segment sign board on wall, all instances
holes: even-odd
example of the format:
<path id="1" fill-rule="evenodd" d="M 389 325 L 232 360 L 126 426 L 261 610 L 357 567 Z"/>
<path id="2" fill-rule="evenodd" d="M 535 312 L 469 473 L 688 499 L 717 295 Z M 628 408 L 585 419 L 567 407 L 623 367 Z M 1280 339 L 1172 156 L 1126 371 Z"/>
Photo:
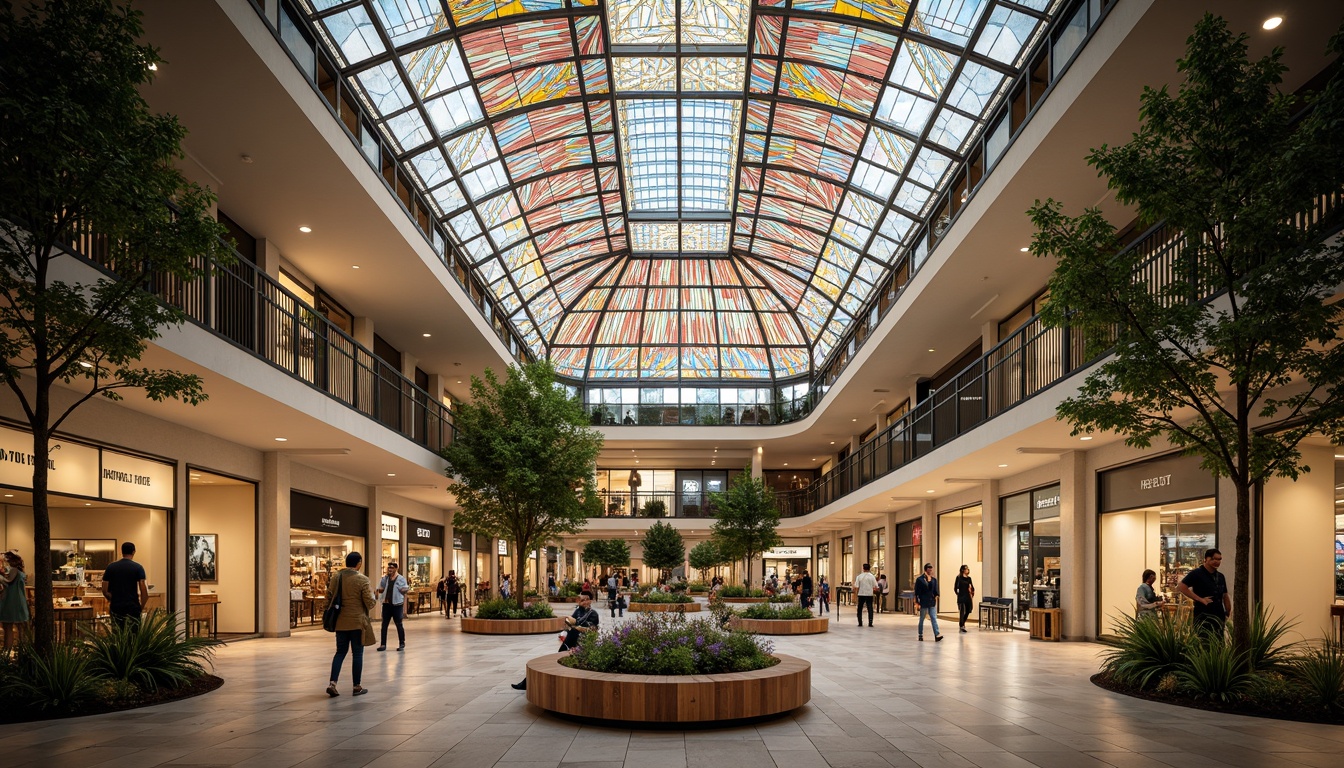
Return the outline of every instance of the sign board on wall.
<path id="1" fill-rule="evenodd" d="M 1102 512 L 1116 511 L 1209 497 L 1216 493 L 1216 484 L 1212 475 L 1200 468 L 1199 457 L 1174 455 L 1142 462 L 1099 474 Z"/>
<path id="2" fill-rule="evenodd" d="M 102 452 L 102 467 L 100 475 L 103 498 L 132 504 L 170 508 L 174 506 L 174 466 L 107 450 Z"/>
<path id="3" fill-rule="evenodd" d="M 766 552 L 761 557 L 767 560 L 792 559 L 810 559 L 812 552 L 812 546 L 777 546 Z"/>
<path id="4" fill-rule="evenodd" d="M 407 519 L 407 538 L 408 544 L 425 545 L 433 547 L 442 547 L 444 542 L 444 526 Z"/>
<path id="5" fill-rule="evenodd" d="M 507 556 L 510 554 L 509 549 L 509 544 L 506 540 L 500 539 L 497 542 L 497 554 L 503 556 Z"/>
<path id="6" fill-rule="evenodd" d="M 48 487 L 50 492 L 169 509 L 175 507 L 175 468 L 172 464 L 150 460 L 115 451 L 53 439 L 50 444 Z M 31 489 L 33 465 L 31 433 L 0 426 L 0 484 Z"/>
<path id="7" fill-rule="evenodd" d="M 400 538 L 400 526 L 401 518 L 385 514 L 381 514 L 381 538 L 387 540 L 398 541 Z"/>
<path id="8" fill-rule="evenodd" d="M 366 537 L 368 528 L 368 512 L 367 508 L 325 499 L 292 490 L 290 504 L 291 527 L 306 530 L 338 533 L 353 537 Z"/>

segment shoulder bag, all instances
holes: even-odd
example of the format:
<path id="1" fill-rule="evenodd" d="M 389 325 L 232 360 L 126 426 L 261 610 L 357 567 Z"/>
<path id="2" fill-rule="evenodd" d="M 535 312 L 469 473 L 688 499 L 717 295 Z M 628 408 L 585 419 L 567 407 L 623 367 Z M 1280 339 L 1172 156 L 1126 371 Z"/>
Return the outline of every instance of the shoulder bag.
<path id="1" fill-rule="evenodd" d="M 337 620 L 341 611 L 342 605 L 342 591 L 339 586 L 341 581 L 341 574 L 338 573 L 335 579 L 335 586 L 331 591 L 335 594 L 329 601 L 323 615 L 322 625 L 324 630 L 328 632 L 335 632 Z"/>

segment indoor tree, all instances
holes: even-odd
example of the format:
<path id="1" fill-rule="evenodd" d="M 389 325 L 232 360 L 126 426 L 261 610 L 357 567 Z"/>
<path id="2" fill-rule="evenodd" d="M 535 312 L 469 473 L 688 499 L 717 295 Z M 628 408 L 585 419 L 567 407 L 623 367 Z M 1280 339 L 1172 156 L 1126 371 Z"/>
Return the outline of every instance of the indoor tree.
<path id="1" fill-rule="evenodd" d="M 510 367 L 503 382 L 488 368 L 483 378 L 471 377 L 471 398 L 455 411 L 456 434 L 452 443 L 442 450 L 451 482 L 448 487 L 461 507 L 453 520 L 465 528 L 512 541 L 520 554 L 538 549 L 548 541 L 583 530 L 588 517 L 599 510 L 593 483 L 596 461 L 603 442 L 601 434 L 590 428 L 580 402 L 557 384 L 553 367 L 546 359 Z M 515 584 L 524 585 L 527 557 L 515 557 Z M 515 599 L 521 608 L 524 589 L 515 589 Z"/>
<path id="2" fill-rule="evenodd" d="M 1281 92 L 1281 49 L 1255 61 L 1248 60 L 1245 35 L 1232 35 L 1223 20 L 1207 15 L 1196 27 L 1177 69 L 1184 78 L 1176 93 L 1146 87 L 1140 99 L 1141 127 L 1125 145 L 1092 150 L 1087 161 L 1105 177 L 1119 202 L 1134 207 L 1143 226 L 1164 221 L 1179 237 L 1169 284 L 1155 285 L 1137 274 L 1148 253 L 1121 250 L 1116 230 L 1095 208 L 1070 218 L 1056 201 L 1039 202 L 1029 211 L 1036 229 L 1032 252 L 1057 259 L 1042 320 L 1050 327 L 1067 326 L 1084 337 L 1088 359 L 1110 350 L 1111 354 L 1057 410 L 1077 434 L 1105 429 L 1123 435 L 1127 445 L 1146 449 L 1158 439 L 1202 460 L 1202 467 L 1235 488 L 1236 533 L 1232 623 L 1236 646 L 1247 648 L 1250 623 L 1251 503 L 1256 484 L 1272 477 L 1295 478 L 1308 470 L 1298 448 L 1309 435 L 1324 435 L 1338 444 L 1344 436 L 1344 352 L 1337 343 L 1344 305 L 1331 299 L 1344 279 L 1344 251 L 1324 241 L 1341 223 L 1338 215 L 1316 222 L 1311 215 L 1323 195 L 1339 191 L 1344 169 L 1338 161 L 1344 138 L 1344 106 L 1338 67 L 1308 118 L 1294 126 L 1295 99 Z M 1338 33 L 1330 46 L 1336 55 L 1344 49 Z"/>
<path id="3" fill-rule="evenodd" d="M 779 544 L 781 540 L 777 532 L 780 518 L 773 491 L 761 478 L 752 478 L 749 469 L 739 474 L 730 484 L 727 492 L 710 493 L 710 503 L 716 511 L 716 520 L 712 528 L 714 541 L 727 560 L 741 559 L 745 561 L 745 584 L 751 585 L 751 561 L 758 555 Z"/>
<path id="4" fill-rule="evenodd" d="M 611 539 L 605 540 L 599 539 L 590 541 L 585 544 L 582 557 L 585 564 L 592 563 L 602 567 L 604 571 L 617 567 L 628 567 L 631 561 L 631 553 L 628 543 L 622 539 Z"/>
<path id="5" fill-rule="evenodd" d="M 708 539 L 692 547 L 688 555 L 688 561 L 690 566 L 700 571 L 701 580 L 706 579 L 706 572 L 725 564 L 730 561 L 723 554 L 714 540 Z"/>
<path id="6" fill-rule="evenodd" d="M 672 569 L 679 567 L 685 562 L 686 552 L 683 538 L 677 529 L 667 522 L 658 522 L 648 528 L 641 541 L 642 551 L 642 562 L 646 566 L 658 569 L 660 573 L 660 581 L 666 582 Z"/>
<path id="7" fill-rule="evenodd" d="M 191 183 L 175 167 L 186 131 L 172 115 L 153 115 L 142 95 L 161 60 L 155 48 L 143 43 L 140 14 L 110 0 L 52 0 L 17 13 L 9 2 L 0 7 L 0 349 L 3 355 L 0 377 L 13 395 L 32 434 L 34 545 L 32 572 L 34 592 L 33 643 L 40 654 L 49 651 L 53 640 L 52 573 L 48 488 L 51 439 L 73 411 L 96 396 L 119 401 L 123 390 L 138 389 L 155 401 L 173 398 L 195 405 L 206 399 L 200 377 L 172 370 L 152 370 L 137 366 L 148 342 L 186 318 L 180 310 L 159 302 L 145 287 L 188 282 L 203 275 L 203 264 L 224 254 L 224 229 L 211 215 L 212 193 Z M 96 247 L 98 261 L 112 273 L 100 276 L 61 248 L 80 244 Z"/>

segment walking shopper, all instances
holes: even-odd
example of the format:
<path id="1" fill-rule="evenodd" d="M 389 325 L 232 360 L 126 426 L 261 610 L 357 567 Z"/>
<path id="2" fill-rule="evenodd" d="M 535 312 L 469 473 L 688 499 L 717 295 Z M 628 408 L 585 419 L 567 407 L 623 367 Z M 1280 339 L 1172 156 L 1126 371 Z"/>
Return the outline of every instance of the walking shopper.
<path id="1" fill-rule="evenodd" d="M 376 651 L 386 651 L 389 622 L 395 622 L 399 643 L 397 651 L 403 651 L 405 646 L 405 633 L 403 622 L 405 603 L 405 594 L 410 590 L 406 578 L 398 573 L 398 563 L 392 562 L 388 564 L 386 574 L 380 579 L 379 586 L 375 594 L 382 602 L 381 641 Z"/>
<path id="2" fill-rule="evenodd" d="M 22 629 L 30 619 L 26 595 L 26 574 L 23 561 L 16 551 L 4 552 L 0 562 L 4 570 L 0 578 L 0 618 L 0 622 L 3 626 L 3 652 L 6 657 L 21 638 Z"/>
<path id="3" fill-rule="evenodd" d="M 829 613 L 830 597 L 830 585 L 827 580 L 827 576 L 821 576 L 818 591 L 818 613 Z"/>
<path id="4" fill-rule="evenodd" d="M 934 566 L 930 563 L 925 563 L 923 574 L 916 580 L 914 588 L 915 600 L 919 610 L 918 640 L 923 641 L 924 624 L 926 615 L 929 619 L 936 641 L 941 641 L 943 637 L 939 631 L 937 619 L 937 603 L 939 595 L 939 589 L 937 581 L 934 575 Z"/>
<path id="5" fill-rule="evenodd" d="M 808 571 L 804 570 L 800 580 L 800 603 L 803 608 L 811 608 L 813 589 L 813 581 Z"/>
<path id="6" fill-rule="evenodd" d="M 577 647 L 579 641 L 580 633 L 598 630 L 600 619 L 600 613 L 592 607 L 592 598 L 587 596 L 580 596 L 578 605 L 570 617 L 566 617 L 565 621 L 568 628 L 557 652 L 563 652 Z M 525 676 L 520 682 L 510 685 L 516 690 L 527 690 L 527 681 Z"/>
<path id="7" fill-rule="evenodd" d="M 874 593 L 877 588 L 877 581 L 870 571 L 870 564 L 865 562 L 862 566 L 862 571 L 855 580 L 854 585 L 858 600 L 857 609 L 859 626 L 863 626 L 863 612 L 866 604 L 868 615 L 868 626 L 873 627 Z"/>
<path id="8" fill-rule="evenodd" d="M 959 615 L 959 630 L 962 634 L 967 632 L 965 625 L 972 608 L 975 589 L 970 576 L 970 568 L 963 563 L 954 582 L 954 591 L 956 595 Z"/>
<path id="9" fill-rule="evenodd" d="M 879 574 L 877 581 L 877 595 L 878 611 L 885 614 L 888 610 L 887 605 L 889 590 L 889 583 L 885 574 Z"/>
<path id="10" fill-rule="evenodd" d="M 134 562 L 136 547 L 132 542 L 126 541 L 121 544 L 122 558 L 106 567 L 103 574 L 102 593 L 108 604 L 110 616 L 115 624 L 120 625 L 129 621 L 138 623 L 149 598 L 145 569 L 138 563 Z"/>
<path id="11" fill-rule="evenodd" d="M 448 575 L 445 580 L 444 587 L 445 596 L 444 603 L 444 610 L 445 618 L 456 615 L 459 608 L 459 601 L 461 590 L 461 583 L 455 575 L 455 570 L 450 570 Z"/>
<path id="12" fill-rule="evenodd" d="M 376 603 L 371 593 L 369 579 L 357 570 L 363 558 L 358 552 L 350 552 L 345 559 L 346 568 L 336 575 L 329 587 L 329 600 L 340 599 L 340 611 L 337 618 L 335 631 L 336 651 L 332 661 L 329 684 L 325 691 L 329 697 L 338 696 L 337 681 L 347 653 L 353 651 L 352 667 L 353 695 L 358 696 L 369 692 L 361 685 L 363 652 L 366 639 L 374 635 L 368 613 Z"/>

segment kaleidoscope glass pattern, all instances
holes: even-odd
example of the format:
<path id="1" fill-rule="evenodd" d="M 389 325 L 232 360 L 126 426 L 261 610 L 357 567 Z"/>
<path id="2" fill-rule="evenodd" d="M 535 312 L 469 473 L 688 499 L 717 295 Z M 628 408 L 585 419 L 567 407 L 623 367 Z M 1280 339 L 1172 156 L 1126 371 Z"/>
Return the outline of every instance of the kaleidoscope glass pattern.
<path id="1" fill-rule="evenodd" d="M 450 234 L 452 247 L 535 355 L 550 357 L 565 377 L 601 380 L 781 380 L 808 375 L 826 362 L 904 255 L 968 151 L 1064 0 L 298 0 L 347 88 L 376 121 L 376 128 Z"/>

